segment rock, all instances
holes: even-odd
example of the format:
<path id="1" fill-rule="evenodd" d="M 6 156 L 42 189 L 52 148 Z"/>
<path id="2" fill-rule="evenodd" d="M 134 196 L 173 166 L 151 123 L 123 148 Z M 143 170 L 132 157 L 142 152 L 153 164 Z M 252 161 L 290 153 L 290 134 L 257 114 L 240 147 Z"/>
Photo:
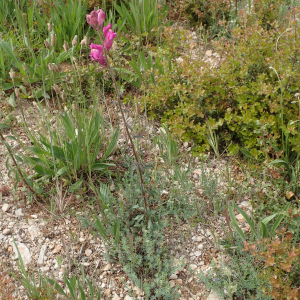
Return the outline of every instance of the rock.
<path id="1" fill-rule="evenodd" d="M 50 270 L 51 269 L 47 266 L 43 267 L 40 268 L 40 269 L 42 272 L 46 272 Z"/>
<path id="2" fill-rule="evenodd" d="M 0 234 L 0 240 L 4 239 L 6 237 L 2 234 Z"/>
<path id="3" fill-rule="evenodd" d="M 15 210 L 15 215 L 16 217 L 20 217 L 24 215 L 22 212 L 22 208 Z"/>
<path id="4" fill-rule="evenodd" d="M 55 254 L 61 251 L 61 245 L 57 244 L 56 245 L 54 249 L 53 251 L 52 249 L 52 253 Z"/>
<path id="5" fill-rule="evenodd" d="M 197 269 L 197 265 L 193 264 L 191 264 L 190 267 L 192 270 L 196 270 Z"/>
<path id="6" fill-rule="evenodd" d="M 188 148 L 189 144 L 188 142 L 184 142 L 183 145 L 185 148 Z"/>
<path id="7" fill-rule="evenodd" d="M 9 235 L 11 233 L 11 229 L 7 229 L 9 228 L 5 229 L 4 229 L 2 233 L 4 234 L 2 235 Z"/>
<path id="8" fill-rule="evenodd" d="M 116 293 L 112 299 L 113 300 L 120 300 L 121 299 Z"/>
<path id="9" fill-rule="evenodd" d="M 173 280 L 178 278 L 179 277 L 175 274 L 172 274 L 169 278 L 169 280 Z"/>
<path id="10" fill-rule="evenodd" d="M 201 250 L 204 248 L 204 245 L 202 244 L 200 244 L 196 247 Z"/>
<path id="11" fill-rule="evenodd" d="M 208 300 L 222 300 L 223 298 L 217 294 L 217 293 L 213 291 L 213 292 L 210 293 L 207 299 Z"/>
<path id="12" fill-rule="evenodd" d="M 103 271 L 107 271 L 111 269 L 112 268 L 111 264 L 107 264 L 102 270 Z"/>
<path id="13" fill-rule="evenodd" d="M 37 264 L 40 266 L 43 265 L 44 259 L 45 254 L 47 249 L 47 245 L 43 245 L 41 248 Z"/>
<path id="14" fill-rule="evenodd" d="M 171 287 L 175 287 L 176 283 L 175 284 L 175 280 L 170 280 L 169 282 Z"/>
<path id="15" fill-rule="evenodd" d="M 179 57 L 175 59 L 176 63 L 181 64 L 183 61 L 182 57 Z"/>
<path id="16" fill-rule="evenodd" d="M 183 284 L 183 280 L 181 279 L 177 279 L 176 278 L 175 283 L 182 285 Z"/>
<path id="17" fill-rule="evenodd" d="M 213 55 L 212 50 L 207 50 L 205 54 L 207 55 L 205 56 L 211 57 Z"/>
<path id="18" fill-rule="evenodd" d="M 38 229 L 35 225 L 31 225 L 28 229 L 29 234 L 30 234 L 32 239 L 34 239 L 38 234 Z"/>
<path id="19" fill-rule="evenodd" d="M 126 295 L 124 299 L 125 300 L 133 300 L 133 298 L 128 295 Z"/>
<path id="20" fill-rule="evenodd" d="M 92 253 L 92 250 L 91 249 L 87 249 L 85 252 L 85 255 L 89 257 Z"/>
<path id="21" fill-rule="evenodd" d="M 242 214 L 239 214 L 235 216 L 237 220 L 239 223 L 243 223 L 245 220 L 245 219 Z"/>
<path id="22" fill-rule="evenodd" d="M 81 237 L 80 236 L 79 240 L 82 244 L 85 240 L 85 238 Z"/>
<path id="23" fill-rule="evenodd" d="M 201 255 L 201 252 L 197 251 L 196 252 L 195 250 L 194 255 L 197 257 Z"/>
<path id="24" fill-rule="evenodd" d="M 9 210 L 10 206 L 9 204 L 5 203 L 2 207 L 2 211 L 5 212 L 7 212 Z"/>
<path id="25" fill-rule="evenodd" d="M 106 297 L 109 297 L 111 294 L 111 289 L 109 288 L 102 294 Z"/>
<path id="26" fill-rule="evenodd" d="M 26 246 L 25 244 L 17 242 L 16 244 L 17 246 L 17 248 L 16 248 L 15 244 L 12 244 L 14 253 L 15 254 L 14 259 L 18 259 L 18 251 L 19 249 L 20 254 L 24 264 L 25 265 L 31 262 L 31 255 L 29 250 Z M 17 249 L 18 248 L 18 250 Z"/>

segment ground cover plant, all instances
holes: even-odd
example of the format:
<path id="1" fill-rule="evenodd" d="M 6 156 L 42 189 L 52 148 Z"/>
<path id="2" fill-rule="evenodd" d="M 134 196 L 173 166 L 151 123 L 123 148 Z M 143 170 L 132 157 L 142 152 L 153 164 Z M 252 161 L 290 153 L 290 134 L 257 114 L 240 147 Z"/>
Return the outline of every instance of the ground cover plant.
<path id="1" fill-rule="evenodd" d="M 299 4 L 297 0 L 229 1 L 134 1 L 94 1 L 56 0 L 51 3 L 34 0 L 14 1 L 0 3 L 0 136 L 7 175 L 3 176 L 1 170 L 0 200 L 5 201 L 11 190 L 16 203 L 23 201 L 38 211 L 46 210 L 52 223 L 73 217 L 90 236 L 86 240 L 68 226 L 65 230 L 78 254 L 74 255 L 63 236 L 62 246 L 52 246 L 56 266 L 61 272 L 56 275 L 34 270 L 23 253 L 24 247 L 20 242 L 22 230 L 5 243 L 7 254 L 14 252 L 19 264 L 14 268 L 5 261 L 0 284 L 0 294 L 9 299 L 20 297 L 10 284 L 13 278 L 23 289 L 22 297 L 33 299 L 120 299 L 115 290 L 103 289 L 104 277 L 111 274 L 112 265 L 128 276 L 115 275 L 120 285 L 132 284 L 134 289 L 126 288 L 125 299 L 185 299 L 206 297 L 205 293 L 197 294 L 201 282 L 210 290 L 227 299 L 299 299 L 299 155 L 300 151 L 299 52 Z M 201 252 L 192 250 L 185 256 L 175 255 L 173 240 L 183 243 L 188 248 L 198 227 L 214 250 L 203 249 L 211 265 L 204 268 L 192 263 Z M 110 264 L 101 276 L 97 272 L 100 260 L 93 270 L 86 261 L 92 251 L 76 244 L 81 240 L 106 249 L 96 254 Z M 187 286 L 197 276 L 197 283 L 191 291 Z M 2 229 L 1 241 L 12 232 Z M 3 214 L 10 210 L 6 202 L 2 207 Z M 221 229 L 216 229 L 217 222 L 221 222 Z M 178 275 L 185 276 L 185 283 Z"/>

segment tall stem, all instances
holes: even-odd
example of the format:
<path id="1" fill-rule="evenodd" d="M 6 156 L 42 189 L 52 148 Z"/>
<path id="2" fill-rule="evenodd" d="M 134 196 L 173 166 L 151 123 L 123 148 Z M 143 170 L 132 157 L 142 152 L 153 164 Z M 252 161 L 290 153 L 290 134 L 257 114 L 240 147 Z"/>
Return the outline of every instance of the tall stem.
<path id="1" fill-rule="evenodd" d="M 117 96 L 118 104 L 121 114 L 123 122 L 125 127 L 126 133 L 130 141 L 130 143 L 132 147 L 135 159 L 137 163 L 139 175 L 141 183 L 142 190 L 144 202 L 145 210 L 147 211 L 148 206 L 147 204 L 144 185 L 144 182 L 142 174 L 142 170 L 136 150 L 130 133 L 126 122 L 124 111 L 122 107 L 122 102 L 121 95 L 117 86 L 117 83 L 115 78 L 114 73 L 110 65 L 105 47 L 104 46 L 103 40 L 101 35 L 101 31 L 99 28 L 98 32 L 99 38 L 100 36 L 101 45 L 103 45 L 103 49 L 106 60 L 106 66 L 110 73 L 114 86 Z"/>

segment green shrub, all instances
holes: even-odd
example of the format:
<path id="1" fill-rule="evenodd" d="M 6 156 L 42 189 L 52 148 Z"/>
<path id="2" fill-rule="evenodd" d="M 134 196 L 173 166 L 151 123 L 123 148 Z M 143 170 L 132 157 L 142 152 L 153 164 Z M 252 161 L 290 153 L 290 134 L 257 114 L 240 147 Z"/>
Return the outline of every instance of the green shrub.
<path id="1" fill-rule="evenodd" d="M 299 150 L 297 119 L 299 115 L 298 103 L 295 103 L 294 95 L 299 91 L 299 38 L 299 26 L 294 23 L 293 29 L 284 30 L 276 23 L 272 24 L 276 30 L 265 31 L 260 21 L 256 25 L 244 28 L 236 28 L 233 32 L 233 41 L 223 41 L 215 42 L 216 51 L 221 57 L 222 61 L 215 67 L 201 60 L 192 60 L 183 56 L 183 62 L 177 64 L 174 58 L 170 66 L 168 60 L 160 60 L 165 70 L 164 75 L 158 76 L 156 83 L 149 86 L 145 100 L 152 117 L 160 117 L 162 121 L 168 124 L 171 130 L 184 140 L 194 140 L 197 152 L 209 149 L 205 138 L 207 131 L 207 120 L 212 130 L 219 134 L 221 147 L 229 147 L 229 151 L 233 153 L 237 151 L 240 146 L 251 150 L 252 155 L 256 157 L 263 152 L 263 142 L 268 139 L 269 143 L 281 145 L 281 134 L 289 134 L 289 143 L 294 150 Z M 165 40 L 176 50 L 175 34 L 170 34 Z"/>

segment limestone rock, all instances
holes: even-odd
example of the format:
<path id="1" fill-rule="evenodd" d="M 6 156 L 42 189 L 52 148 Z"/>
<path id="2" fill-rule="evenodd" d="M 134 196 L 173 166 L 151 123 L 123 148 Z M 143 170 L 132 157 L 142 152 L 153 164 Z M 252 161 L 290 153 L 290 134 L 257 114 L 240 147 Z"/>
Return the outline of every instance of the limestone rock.
<path id="1" fill-rule="evenodd" d="M 47 249 L 47 245 L 43 245 L 41 248 L 37 264 L 40 266 L 43 265 L 44 257 Z"/>
<path id="2" fill-rule="evenodd" d="M 2 207 L 2 211 L 5 212 L 7 212 L 9 210 L 10 206 L 9 204 L 5 203 Z"/>
<path id="3" fill-rule="evenodd" d="M 26 246 L 25 244 L 17 242 L 17 244 L 16 242 L 17 248 L 16 247 L 14 243 L 12 244 L 14 253 L 15 254 L 14 259 L 18 259 L 18 251 L 19 249 L 20 254 L 24 264 L 25 265 L 29 264 L 31 261 L 31 255 L 29 250 Z M 18 248 L 18 250 L 17 249 Z"/>

